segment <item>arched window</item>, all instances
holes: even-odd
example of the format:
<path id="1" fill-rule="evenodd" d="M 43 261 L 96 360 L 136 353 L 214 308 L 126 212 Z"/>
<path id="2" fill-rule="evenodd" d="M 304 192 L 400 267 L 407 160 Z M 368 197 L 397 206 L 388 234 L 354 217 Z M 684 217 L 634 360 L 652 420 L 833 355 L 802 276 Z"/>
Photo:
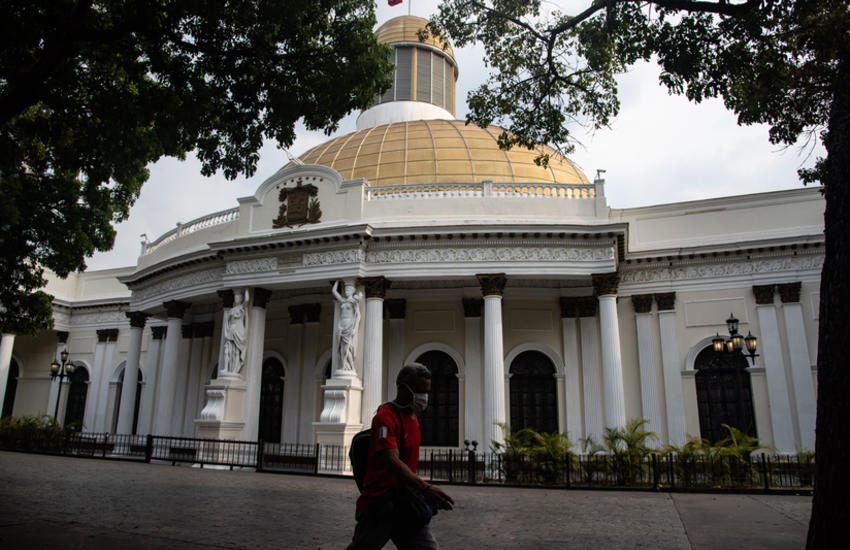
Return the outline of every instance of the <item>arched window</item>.
<path id="1" fill-rule="evenodd" d="M 417 362 L 427 366 L 431 372 L 431 393 L 429 397 L 429 406 L 420 417 L 421 445 L 426 446 L 459 446 L 459 409 L 458 370 L 456 364 L 450 356 L 442 351 L 432 350 L 419 356 Z"/>
<path id="2" fill-rule="evenodd" d="M 270 357 L 263 362 L 262 373 L 258 438 L 270 443 L 280 443 L 283 411 L 284 379 L 284 368 L 280 361 L 274 357 Z"/>
<path id="3" fill-rule="evenodd" d="M 115 401 L 115 408 L 113 418 L 113 432 L 117 434 L 118 426 L 118 420 L 122 404 L 121 400 L 123 388 L 123 382 L 126 369 L 123 369 L 119 375 Z M 131 433 L 135 435 L 137 431 L 140 404 L 140 400 L 143 384 L 142 374 L 140 370 L 137 375 L 137 382 L 134 407 L 132 429 Z"/>
<path id="4" fill-rule="evenodd" d="M 750 376 L 746 370 L 748 366 L 747 359 L 740 354 L 728 355 L 724 352 L 715 352 L 710 345 L 697 355 L 694 365 L 696 372 L 696 385 L 701 437 L 714 444 L 730 434 L 722 425 L 727 424 L 736 428 L 751 436 L 756 437 Z"/>
<path id="5" fill-rule="evenodd" d="M 7 379 L 7 383 L 3 403 L 2 414 L 0 414 L 0 418 L 11 416 L 13 409 L 19 373 L 19 368 L 15 359 L 11 359 Z"/>
<path id="6" fill-rule="evenodd" d="M 86 368 L 81 365 L 77 365 L 74 371 L 70 376 L 70 380 L 66 407 L 64 419 L 64 426 L 72 430 L 79 431 L 83 430 L 83 424 L 87 395 L 89 378 L 89 374 Z"/>
<path id="7" fill-rule="evenodd" d="M 556 370 L 550 359 L 543 353 L 536 351 L 524 351 L 515 358 L 510 367 L 510 425 L 513 432 L 529 427 L 540 433 L 552 433 L 558 431 L 557 399 L 555 374 Z"/>

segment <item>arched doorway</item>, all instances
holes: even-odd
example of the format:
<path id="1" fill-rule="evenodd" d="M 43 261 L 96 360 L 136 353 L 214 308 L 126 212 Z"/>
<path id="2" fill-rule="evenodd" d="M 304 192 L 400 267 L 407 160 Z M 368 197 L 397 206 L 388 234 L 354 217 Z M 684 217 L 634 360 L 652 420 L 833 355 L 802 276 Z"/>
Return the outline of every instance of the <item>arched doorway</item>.
<path id="1" fill-rule="evenodd" d="M 696 385 L 701 437 L 714 444 L 730 434 L 722 425 L 727 424 L 736 428 L 751 436 L 756 436 L 750 375 L 745 369 L 749 366 L 746 358 L 742 354 L 728 355 L 723 352 L 715 352 L 710 345 L 704 349 L 697 355 L 694 365 L 696 372 Z"/>
<path id="2" fill-rule="evenodd" d="M 117 433 L 118 420 L 122 403 L 121 399 L 122 395 L 124 376 L 126 369 L 122 369 L 118 377 L 112 428 L 113 433 Z M 132 427 L 132 433 L 134 436 L 137 432 L 139 411 L 140 407 L 140 401 L 143 384 L 142 374 L 140 370 L 137 375 L 137 380 Z"/>
<path id="3" fill-rule="evenodd" d="M 530 428 L 540 433 L 553 433 L 558 431 L 557 394 L 555 375 L 556 370 L 551 360 L 543 353 L 536 351 L 524 351 L 515 358 L 510 367 L 510 425 L 513 432 L 526 428 Z"/>
<path id="4" fill-rule="evenodd" d="M 281 443 L 284 385 L 284 368 L 280 361 L 272 356 L 263 361 L 262 370 L 259 425 L 258 430 L 258 437 L 267 443 Z"/>
<path id="5" fill-rule="evenodd" d="M 17 363 L 13 357 L 10 363 L 7 379 L 7 383 L 3 403 L 2 414 L 0 414 L 0 418 L 11 416 L 13 411 L 17 385 L 19 374 L 19 368 Z"/>
<path id="6" fill-rule="evenodd" d="M 86 404 L 89 379 L 89 374 L 86 368 L 81 365 L 75 365 L 75 370 L 70 376 L 70 380 L 67 401 L 64 418 L 64 425 L 69 429 L 76 431 L 82 431 Z"/>
<path id="7" fill-rule="evenodd" d="M 426 446 L 459 446 L 459 392 L 457 375 L 458 371 L 456 363 L 447 353 L 435 349 L 424 353 L 418 357 L 416 361 L 428 367 L 431 372 L 431 393 L 429 397 L 429 406 L 420 417 L 421 445 Z"/>

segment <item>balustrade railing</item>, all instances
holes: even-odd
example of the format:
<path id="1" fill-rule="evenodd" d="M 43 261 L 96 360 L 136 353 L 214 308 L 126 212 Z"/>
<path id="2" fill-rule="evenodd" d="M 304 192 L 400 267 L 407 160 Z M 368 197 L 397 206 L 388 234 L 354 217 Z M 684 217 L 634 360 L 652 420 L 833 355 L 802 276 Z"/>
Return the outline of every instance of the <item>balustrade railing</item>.
<path id="1" fill-rule="evenodd" d="M 487 181 L 479 184 L 454 184 L 438 183 L 393 185 L 367 188 L 367 200 L 428 199 L 448 198 L 457 197 L 508 197 L 568 199 L 576 200 L 585 199 L 592 199 L 596 197 L 596 189 L 594 185 L 584 184 L 532 183 L 495 183 Z"/>
<path id="2" fill-rule="evenodd" d="M 217 212 L 200 217 L 184 224 L 180 224 L 151 243 L 145 243 L 143 248 L 142 255 L 146 255 L 154 252 L 161 247 L 182 237 L 207 228 L 232 222 L 239 219 L 239 207 L 235 207 L 230 209 Z"/>

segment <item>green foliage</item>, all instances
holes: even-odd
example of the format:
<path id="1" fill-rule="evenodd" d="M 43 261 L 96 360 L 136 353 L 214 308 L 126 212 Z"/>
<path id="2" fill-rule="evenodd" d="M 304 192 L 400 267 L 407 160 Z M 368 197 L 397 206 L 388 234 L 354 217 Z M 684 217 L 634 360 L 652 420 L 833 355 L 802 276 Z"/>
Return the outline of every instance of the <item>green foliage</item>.
<path id="1" fill-rule="evenodd" d="M 0 448 L 8 450 L 17 450 L 41 452 L 60 452 L 65 433 L 62 427 L 50 417 L 46 415 L 42 417 L 25 416 L 17 417 L 7 417 L 0 419 Z"/>
<path id="2" fill-rule="evenodd" d="M 513 482 L 525 480 L 540 480 L 550 483 L 557 481 L 565 472 L 567 461 L 575 460 L 569 450 L 573 444 L 564 434 L 556 433 L 539 433 L 530 428 L 524 428 L 515 432 L 511 431 L 510 427 L 504 424 L 499 424 L 505 435 L 504 443 L 493 442 L 493 451 L 501 456 L 502 466 L 506 480 Z"/>
<path id="3" fill-rule="evenodd" d="M 146 165 L 164 156 L 182 158 L 195 149 L 205 176 L 221 170 L 227 178 L 254 174 L 263 138 L 276 139 L 284 148 L 294 142 L 296 121 L 303 120 L 307 128 L 333 131 L 344 114 L 365 106 L 390 85 L 389 47 L 377 43 L 372 32 L 375 21 L 373 2 L 365 0 L 335 0 L 271 2 L 262 0 L 139 2 L 100 0 L 96 2 L 0 0 L 0 171 L 0 324 L 3 331 L 30 333 L 49 326 L 49 298 L 32 294 L 44 285 L 45 267 L 62 277 L 85 268 L 85 259 L 97 250 L 108 250 L 114 242 L 113 223 L 125 219 L 149 174 Z"/>

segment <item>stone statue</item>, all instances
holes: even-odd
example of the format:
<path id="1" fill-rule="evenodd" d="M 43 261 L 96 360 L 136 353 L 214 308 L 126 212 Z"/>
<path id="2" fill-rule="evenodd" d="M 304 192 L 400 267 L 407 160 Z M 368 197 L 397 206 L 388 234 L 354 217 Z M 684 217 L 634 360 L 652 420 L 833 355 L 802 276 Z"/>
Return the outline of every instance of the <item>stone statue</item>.
<path id="1" fill-rule="evenodd" d="M 249 297 L 247 288 L 242 295 L 241 291 L 234 294 L 234 304 L 227 312 L 223 328 L 224 334 L 224 355 L 222 372 L 234 375 L 241 372 L 245 360 L 247 321 L 247 312 L 246 308 Z"/>
<path id="2" fill-rule="evenodd" d="M 355 293 L 354 285 L 350 283 L 345 283 L 344 288 L 345 296 L 341 296 L 338 291 L 339 280 L 332 286 L 332 293 L 339 306 L 339 315 L 335 329 L 337 337 L 337 360 L 338 370 L 351 372 L 355 370 L 354 366 L 356 339 L 360 318 L 359 301 L 362 296 L 361 293 Z"/>

